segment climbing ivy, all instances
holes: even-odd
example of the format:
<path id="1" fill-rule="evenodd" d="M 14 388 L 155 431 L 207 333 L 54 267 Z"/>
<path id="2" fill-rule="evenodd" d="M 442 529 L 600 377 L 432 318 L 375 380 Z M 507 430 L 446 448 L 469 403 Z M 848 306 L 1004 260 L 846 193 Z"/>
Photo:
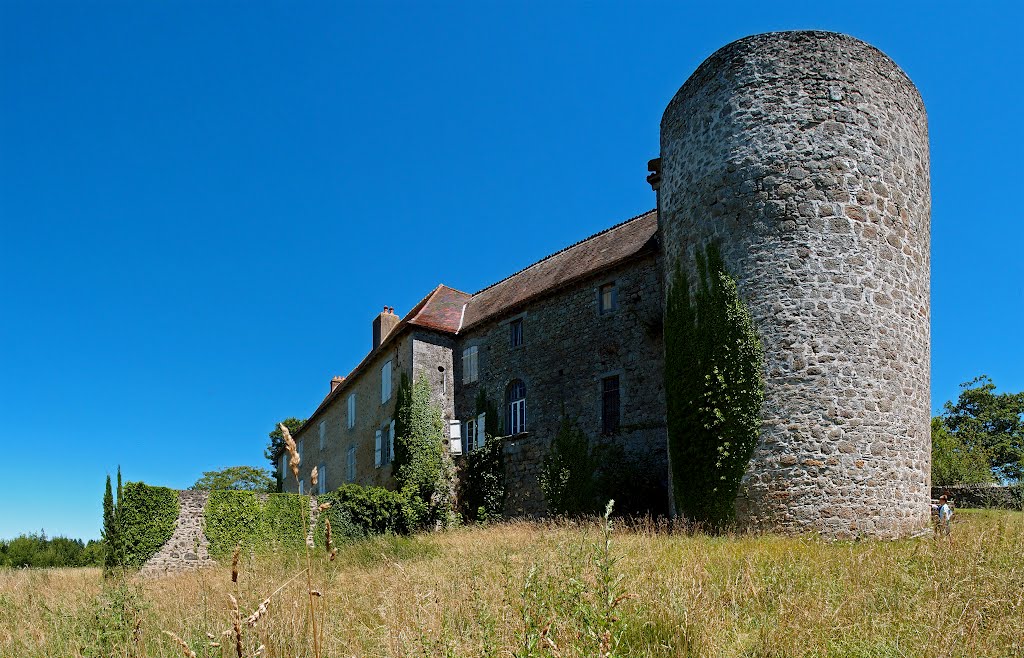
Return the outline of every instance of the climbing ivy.
<path id="1" fill-rule="evenodd" d="M 211 556 L 218 558 L 230 555 L 238 543 L 250 551 L 262 552 L 279 548 L 302 547 L 306 536 L 302 505 L 309 505 L 309 497 L 292 494 L 260 494 L 249 491 L 219 490 L 210 492 L 204 512 L 204 531 L 210 543 L 209 550 Z"/>
<path id="2" fill-rule="evenodd" d="M 677 263 L 669 289 L 665 319 L 665 379 L 669 448 L 676 511 L 692 522 L 716 529 L 728 526 L 735 519 L 735 501 L 744 472 L 756 446 L 760 430 L 760 411 L 764 396 L 763 362 L 764 350 L 749 311 L 739 296 L 736 282 L 727 272 L 717 246 L 710 244 L 696 254 L 697 288 L 692 291 L 687 269 Z"/>
<path id="3" fill-rule="evenodd" d="M 454 466 L 445 445 L 446 424 L 440 407 L 432 401 L 432 391 L 429 383 L 425 377 L 419 377 L 410 388 L 407 377 L 403 374 L 400 384 L 396 410 L 396 434 L 395 438 L 394 475 L 399 490 L 410 498 L 418 498 L 426 504 L 428 512 L 424 521 L 446 526 L 454 523 Z"/>
<path id="4" fill-rule="evenodd" d="M 159 550 L 161 546 L 169 540 L 174 530 L 179 513 L 179 498 L 178 491 L 163 487 L 153 487 L 140 482 L 128 482 L 123 485 L 117 504 L 116 514 L 120 548 L 120 563 L 128 567 L 140 567 Z"/>

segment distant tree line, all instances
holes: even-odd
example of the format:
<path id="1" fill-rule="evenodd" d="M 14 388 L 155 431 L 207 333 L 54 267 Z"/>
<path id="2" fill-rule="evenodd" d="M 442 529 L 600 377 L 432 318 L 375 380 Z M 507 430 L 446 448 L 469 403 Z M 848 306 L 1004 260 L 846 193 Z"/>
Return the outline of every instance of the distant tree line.
<path id="1" fill-rule="evenodd" d="M 86 544 L 83 540 L 64 537 L 48 538 L 44 531 L 37 534 L 24 534 L 9 540 L 0 540 L 0 568 L 5 567 L 19 568 L 24 567 L 71 567 L 102 566 L 104 558 L 104 547 L 101 540 L 89 540 Z"/>

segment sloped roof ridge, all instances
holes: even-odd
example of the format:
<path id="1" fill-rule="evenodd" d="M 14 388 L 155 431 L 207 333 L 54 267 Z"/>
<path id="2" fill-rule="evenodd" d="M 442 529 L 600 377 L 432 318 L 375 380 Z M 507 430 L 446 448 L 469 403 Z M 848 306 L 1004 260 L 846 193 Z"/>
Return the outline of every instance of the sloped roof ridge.
<path id="1" fill-rule="evenodd" d="M 591 235 L 567 246 L 542 258 L 503 278 L 473 293 L 474 297 L 524 272 L 529 269 L 584 243 L 617 229 L 625 225 L 657 212 L 656 208 L 641 213 L 627 219 Z"/>

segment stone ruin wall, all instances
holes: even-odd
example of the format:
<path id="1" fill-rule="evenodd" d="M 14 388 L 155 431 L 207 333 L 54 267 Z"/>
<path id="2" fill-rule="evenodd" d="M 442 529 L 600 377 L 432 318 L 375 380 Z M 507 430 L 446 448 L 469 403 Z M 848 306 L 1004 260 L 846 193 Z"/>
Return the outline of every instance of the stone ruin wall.
<path id="1" fill-rule="evenodd" d="M 157 577 L 214 566 L 218 563 L 208 553 L 209 543 L 203 529 L 205 510 L 209 492 L 204 490 L 179 490 L 179 515 L 171 538 L 138 570 L 141 577 Z M 317 520 L 317 501 L 315 496 L 310 496 L 310 506 L 309 527 L 307 531 L 307 544 L 312 544 Z M 259 497 L 265 501 L 268 494 L 263 494 Z"/>
<path id="2" fill-rule="evenodd" d="M 670 102 L 662 121 L 659 209 L 668 273 L 679 259 L 692 265 L 696 249 L 715 240 L 752 313 L 766 348 L 765 426 L 739 500 L 740 518 L 753 528 L 820 532 L 831 537 L 861 534 L 889 537 L 906 535 L 927 524 L 930 476 L 930 202 L 927 121 L 921 96 L 906 75 L 882 52 L 850 36 L 822 32 L 785 32 L 751 36 L 723 47 L 702 64 Z"/>

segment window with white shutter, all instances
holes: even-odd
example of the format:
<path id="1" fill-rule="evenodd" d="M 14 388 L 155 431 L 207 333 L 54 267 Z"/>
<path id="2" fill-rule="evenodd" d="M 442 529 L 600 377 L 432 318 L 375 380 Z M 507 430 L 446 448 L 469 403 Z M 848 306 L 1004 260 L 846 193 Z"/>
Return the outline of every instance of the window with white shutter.
<path id="1" fill-rule="evenodd" d="M 375 467 L 379 468 L 381 466 L 381 462 L 382 436 L 382 432 L 378 429 L 375 433 Z"/>
<path id="2" fill-rule="evenodd" d="M 348 398 L 347 421 L 347 427 L 350 429 L 354 428 L 356 423 L 356 395 L 353 391 Z"/>
<path id="3" fill-rule="evenodd" d="M 476 447 L 484 447 L 486 438 L 485 432 L 486 412 L 478 415 L 476 422 Z"/>
<path id="4" fill-rule="evenodd" d="M 381 370 L 381 402 L 382 404 L 390 400 L 392 389 L 392 363 L 389 359 L 384 365 Z"/>
<path id="5" fill-rule="evenodd" d="M 296 445 L 296 449 L 299 459 L 299 463 L 301 464 L 303 456 L 303 448 L 304 440 L 300 439 Z"/>
<path id="6" fill-rule="evenodd" d="M 472 418 L 464 421 L 462 434 L 466 452 L 471 452 L 475 448 L 477 419 L 476 418 Z"/>
<path id="7" fill-rule="evenodd" d="M 328 491 L 326 466 L 325 462 L 318 465 L 318 493 L 323 494 Z"/>
<path id="8" fill-rule="evenodd" d="M 299 489 L 298 493 L 301 495 L 305 494 L 305 480 L 300 478 L 299 483 Z"/>

